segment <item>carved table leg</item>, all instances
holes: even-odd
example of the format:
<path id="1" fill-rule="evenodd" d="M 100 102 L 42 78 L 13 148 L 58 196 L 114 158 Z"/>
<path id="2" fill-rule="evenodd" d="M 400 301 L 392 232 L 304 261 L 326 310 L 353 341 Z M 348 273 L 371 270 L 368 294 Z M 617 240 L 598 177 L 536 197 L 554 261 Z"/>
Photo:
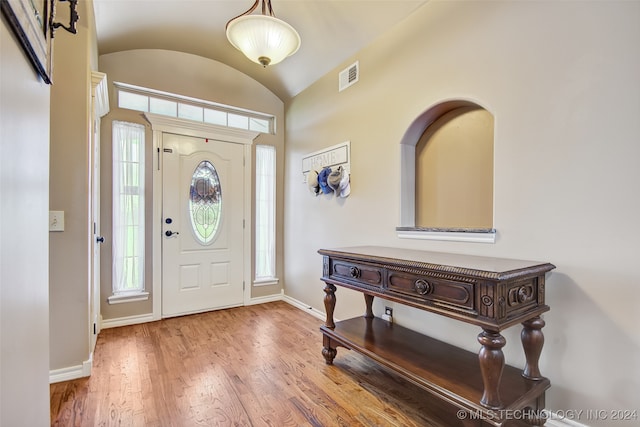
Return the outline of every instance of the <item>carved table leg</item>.
<path id="1" fill-rule="evenodd" d="M 367 318 L 374 318 L 374 315 L 372 309 L 372 305 L 374 298 L 374 296 L 366 294 L 364 294 L 364 296 L 366 307 L 366 311 L 364 317 Z"/>
<path id="2" fill-rule="evenodd" d="M 524 377 L 533 380 L 539 380 L 543 378 L 540 372 L 538 363 L 544 342 L 544 336 L 541 330 L 545 325 L 544 320 L 537 316 L 522 323 L 523 327 L 521 334 L 521 339 L 525 354 L 526 364 L 522 374 Z"/>
<path id="3" fill-rule="evenodd" d="M 327 365 L 332 365 L 333 361 L 337 354 L 336 346 L 332 346 L 331 338 L 323 334 L 323 345 L 322 354 L 324 357 Z"/>
<path id="4" fill-rule="evenodd" d="M 493 409 L 498 409 L 502 407 L 499 395 L 499 388 L 502 374 L 505 363 L 502 348 L 506 343 L 505 338 L 497 332 L 485 330 L 478 335 L 478 340 L 482 347 L 479 353 L 479 361 L 484 387 L 484 391 L 480 403 L 484 406 Z"/>
<path id="5" fill-rule="evenodd" d="M 336 301 L 335 293 L 336 289 L 334 285 L 326 283 L 324 290 L 325 293 L 324 302 L 326 313 L 326 317 L 325 326 L 331 329 L 335 329 L 335 325 L 333 317 Z M 326 335 L 323 335 L 323 345 L 322 354 L 324 357 L 327 364 L 331 365 L 337 353 L 335 346 L 332 346 L 331 338 Z"/>
<path id="6" fill-rule="evenodd" d="M 325 293 L 324 302 L 326 313 L 326 319 L 325 324 L 327 328 L 334 329 L 335 325 L 333 318 L 334 311 L 336 303 L 336 299 L 335 294 L 336 288 L 334 285 L 326 283 L 324 290 Z"/>

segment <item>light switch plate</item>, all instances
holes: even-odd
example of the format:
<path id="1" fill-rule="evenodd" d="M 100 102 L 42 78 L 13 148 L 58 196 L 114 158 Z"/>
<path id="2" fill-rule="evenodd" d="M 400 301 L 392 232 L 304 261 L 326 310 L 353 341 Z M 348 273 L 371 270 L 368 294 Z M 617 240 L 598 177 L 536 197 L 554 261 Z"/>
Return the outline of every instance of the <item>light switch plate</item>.
<path id="1" fill-rule="evenodd" d="M 49 231 L 64 231 L 64 211 L 49 211 Z"/>

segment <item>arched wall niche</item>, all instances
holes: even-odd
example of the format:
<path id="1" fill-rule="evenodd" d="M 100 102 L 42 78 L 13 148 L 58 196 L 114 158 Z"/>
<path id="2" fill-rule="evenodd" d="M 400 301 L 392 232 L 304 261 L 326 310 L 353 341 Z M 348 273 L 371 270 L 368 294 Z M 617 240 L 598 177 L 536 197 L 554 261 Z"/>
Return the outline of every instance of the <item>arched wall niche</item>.
<path id="1" fill-rule="evenodd" d="M 400 226 L 396 229 L 400 238 L 470 241 L 492 243 L 496 240 L 493 225 L 493 137 L 494 123 L 493 116 L 487 109 L 473 101 L 457 99 L 440 102 L 427 109 L 410 124 L 401 141 L 401 189 Z"/>

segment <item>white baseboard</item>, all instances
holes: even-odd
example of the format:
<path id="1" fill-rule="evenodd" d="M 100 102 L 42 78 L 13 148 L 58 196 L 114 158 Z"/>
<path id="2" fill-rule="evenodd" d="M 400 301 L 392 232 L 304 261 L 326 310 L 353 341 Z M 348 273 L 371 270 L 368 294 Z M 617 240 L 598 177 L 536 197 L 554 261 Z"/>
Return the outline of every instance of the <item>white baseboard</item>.
<path id="1" fill-rule="evenodd" d="M 261 297 L 251 298 L 248 304 L 246 305 L 254 305 L 272 302 L 279 301 L 283 300 L 283 293 L 281 290 L 281 293 Z"/>
<path id="2" fill-rule="evenodd" d="M 149 314 L 130 316 L 118 318 L 102 320 L 101 325 L 101 329 L 105 329 L 123 326 L 127 326 L 137 324 L 151 322 L 156 320 L 151 312 Z"/>
<path id="3" fill-rule="evenodd" d="M 91 374 L 93 358 L 93 352 L 89 358 L 80 365 L 73 366 L 54 370 L 51 370 L 49 374 L 49 383 L 51 384 L 60 382 L 67 381 L 90 376 Z"/>
<path id="4" fill-rule="evenodd" d="M 297 308 L 301 309 L 301 310 L 309 313 L 315 317 L 321 320 L 326 320 L 326 314 L 298 300 L 293 298 L 286 295 L 282 295 L 282 300 Z"/>
<path id="5" fill-rule="evenodd" d="M 284 301 L 297 308 L 308 313 L 321 320 L 326 320 L 326 315 L 325 313 L 315 309 L 308 305 L 298 300 L 288 296 L 284 294 L 284 290 L 282 290 L 280 294 L 275 294 L 267 296 L 254 298 L 251 299 L 249 305 L 253 305 L 278 301 Z"/>
<path id="6" fill-rule="evenodd" d="M 251 299 L 248 305 L 253 305 L 272 302 L 279 301 L 284 301 L 297 308 L 308 313 L 321 320 L 325 320 L 326 316 L 324 312 L 314 309 L 310 306 L 298 300 L 288 296 L 284 294 L 284 290 L 282 290 L 280 294 L 275 294 L 267 296 L 254 298 Z"/>
<path id="7" fill-rule="evenodd" d="M 561 414 L 552 412 L 553 411 L 544 410 L 545 415 L 547 416 L 547 420 L 544 425 L 544 427 L 590 427 L 586 425 L 573 420 L 562 416 Z"/>

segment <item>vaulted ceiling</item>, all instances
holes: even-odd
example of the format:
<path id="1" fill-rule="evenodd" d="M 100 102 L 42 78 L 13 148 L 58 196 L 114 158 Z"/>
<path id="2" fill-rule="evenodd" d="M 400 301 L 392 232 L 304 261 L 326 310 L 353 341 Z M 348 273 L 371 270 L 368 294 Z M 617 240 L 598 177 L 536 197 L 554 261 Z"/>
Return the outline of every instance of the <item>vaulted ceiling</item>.
<path id="1" fill-rule="evenodd" d="M 226 64 L 254 78 L 284 100 L 290 99 L 364 47 L 390 28 L 401 21 L 428 1 L 400 0 L 272 0 L 272 6 L 276 16 L 292 25 L 300 35 L 302 42 L 299 52 L 280 63 L 264 68 L 250 61 L 227 41 L 225 31 L 227 21 L 249 9 L 254 0 L 94 0 L 99 54 L 103 54 L 134 49 L 163 49 L 185 52 L 213 59 Z"/>

